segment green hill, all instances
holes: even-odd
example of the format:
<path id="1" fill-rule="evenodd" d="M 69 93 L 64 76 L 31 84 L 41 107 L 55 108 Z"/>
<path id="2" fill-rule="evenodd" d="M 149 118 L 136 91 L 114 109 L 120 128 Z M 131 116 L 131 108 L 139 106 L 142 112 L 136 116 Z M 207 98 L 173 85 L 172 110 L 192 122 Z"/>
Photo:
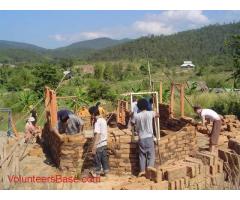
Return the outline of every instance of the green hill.
<path id="1" fill-rule="evenodd" d="M 127 39 L 119 40 L 115 40 L 108 38 L 98 38 L 96 39 L 83 41 L 74 43 L 68 46 L 60 48 L 55 49 L 49 52 L 55 57 L 66 58 L 85 58 L 90 55 L 94 53 L 98 50 L 104 49 L 108 47 L 112 47 L 117 45 L 125 43 L 131 40 Z"/>
<path id="2" fill-rule="evenodd" d="M 192 60 L 194 64 L 199 65 L 222 65 L 229 64 L 232 60 L 226 54 L 225 42 L 231 35 L 236 34 L 240 34 L 240 23 L 230 23 L 232 24 L 217 25 L 212 25 L 198 29 L 181 32 L 172 35 L 166 36 L 160 35 L 162 36 L 149 36 L 143 37 L 133 41 L 103 50 L 97 52 L 89 57 L 89 60 L 93 61 L 106 60 L 133 60 L 144 59 L 148 55 L 149 58 L 161 63 L 169 65 L 180 65 L 185 60 Z"/>
<path id="3" fill-rule="evenodd" d="M 221 25 L 217 24 L 204 27 L 199 29 L 189 30 L 166 36 L 162 35 L 158 36 L 152 35 L 139 38 L 135 40 L 130 40 L 126 39 L 122 40 L 115 40 L 108 38 L 101 38 L 74 43 L 68 46 L 50 50 L 29 44 L 5 41 L 0 40 L 0 62 L 8 62 L 12 63 L 17 62 L 39 62 L 47 60 L 53 60 L 67 58 L 87 60 L 91 62 L 100 61 L 116 61 L 125 60 L 134 61 L 142 59 L 146 59 L 147 55 L 152 61 L 168 66 L 179 66 L 185 60 L 192 60 L 195 65 L 200 66 L 212 65 L 215 66 L 224 66 L 231 65 L 231 57 L 227 55 L 225 43 L 233 34 L 240 34 L 240 22 L 236 23 L 226 24 Z"/>
<path id="4" fill-rule="evenodd" d="M 108 38 L 98 38 L 96 39 L 83 41 L 74 43 L 68 46 L 60 48 L 52 49 L 52 50 L 39 47 L 35 45 L 25 43 L 15 42 L 0 40 L 0 62 L 8 63 L 23 62 L 39 62 L 47 60 L 51 60 L 57 58 L 85 58 L 91 54 L 96 52 L 98 50 L 124 43 L 125 43 L 131 40 L 127 39 L 119 40 L 115 40 Z"/>

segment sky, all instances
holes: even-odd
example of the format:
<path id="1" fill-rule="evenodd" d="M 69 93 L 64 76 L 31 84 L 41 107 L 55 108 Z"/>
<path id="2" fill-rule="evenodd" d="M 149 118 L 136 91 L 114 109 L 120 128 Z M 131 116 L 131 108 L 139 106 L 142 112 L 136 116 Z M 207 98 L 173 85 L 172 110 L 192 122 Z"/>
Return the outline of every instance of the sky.
<path id="1" fill-rule="evenodd" d="M 0 11 L 0 40 L 4 40 L 22 42 L 28 43 L 51 49 L 68 45 L 75 42 L 103 37 L 108 37 L 114 39 L 132 38 L 132 39 L 151 34 L 158 35 L 167 35 L 186 30 L 198 28 L 212 24 L 220 23 L 220 24 L 240 21 L 240 11 L 199 11 L 195 10 L 193 11 Z"/>

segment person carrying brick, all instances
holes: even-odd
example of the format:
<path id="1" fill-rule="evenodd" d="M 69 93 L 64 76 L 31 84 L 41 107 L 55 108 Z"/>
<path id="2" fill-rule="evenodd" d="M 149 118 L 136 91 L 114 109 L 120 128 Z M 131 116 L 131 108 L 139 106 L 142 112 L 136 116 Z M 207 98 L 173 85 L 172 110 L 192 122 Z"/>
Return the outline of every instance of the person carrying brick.
<path id="1" fill-rule="evenodd" d="M 202 121 L 202 125 L 205 125 L 207 128 L 207 124 L 211 121 L 213 122 L 213 127 L 210 134 L 210 149 L 209 147 L 210 152 L 214 153 L 215 154 L 217 153 L 217 149 L 218 141 L 221 129 L 221 124 L 222 124 L 220 115 L 213 110 L 211 109 L 204 109 L 199 106 L 194 106 L 194 111 L 201 117 Z"/>
<path id="2" fill-rule="evenodd" d="M 142 99 L 138 100 L 137 105 L 140 111 L 139 113 L 134 114 L 134 117 L 136 125 L 136 131 L 139 137 L 139 142 L 138 140 L 139 148 L 139 155 L 140 171 L 139 176 L 147 176 L 147 174 L 152 173 L 156 174 L 155 163 L 155 152 L 154 141 L 153 128 L 153 124 L 152 122 L 154 117 L 159 117 L 159 116 L 156 112 L 152 111 L 147 111 L 148 105 L 148 101 L 145 99 Z"/>
<path id="3" fill-rule="evenodd" d="M 89 108 L 89 112 L 91 115 L 93 120 L 94 128 L 94 137 L 92 149 L 92 154 L 94 155 L 95 167 L 95 174 L 92 173 L 92 175 L 96 176 L 100 176 L 101 172 L 101 169 L 103 169 L 104 176 L 108 176 L 107 175 L 109 171 L 109 164 L 107 152 L 107 138 L 108 134 L 107 129 L 107 122 L 100 113 L 98 107 L 96 106 L 92 106 L 94 107 Z"/>

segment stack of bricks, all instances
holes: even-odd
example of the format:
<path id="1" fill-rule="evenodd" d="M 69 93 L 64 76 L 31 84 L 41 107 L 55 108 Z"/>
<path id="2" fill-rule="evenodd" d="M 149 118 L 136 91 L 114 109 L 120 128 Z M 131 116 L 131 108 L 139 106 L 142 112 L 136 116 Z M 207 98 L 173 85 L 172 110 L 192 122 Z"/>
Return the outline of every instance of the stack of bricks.
<path id="1" fill-rule="evenodd" d="M 223 117 L 222 130 L 222 131 L 226 131 L 233 132 L 240 131 L 240 122 L 235 115 L 226 115 Z"/>
<path id="2" fill-rule="evenodd" d="M 229 138 L 228 144 L 228 148 L 234 151 L 239 155 L 240 155 L 240 137 L 239 139 L 235 138 L 231 138 L 230 140 Z"/>
<path id="3" fill-rule="evenodd" d="M 159 167 L 159 170 L 161 173 L 162 180 L 158 181 L 168 181 L 168 189 L 174 190 L 189 189 L 202 189 L 213 188 L 217 189 L 223 188 L 224 179 L 223 168 L 223 162 L 216 156 L 211 155 L 209 152 L 199 152 L 193 157 L 188 156 L 181 160 L 177 162 L 175 161 L 171 163 L 167 163 Z"/>
<path id="4" fill-rule="evenodd" d="M 239 188 L 240 182 L 240 140 L 235 138 L 236 139 L 230 139 L 228 142 L 228 148 L 225 146 L 220 147 L 218 151 L 219 156 L 224 162 L 225 170 L 227 178 L 228 181 L 232 183 L 233 186 L 236 186 L 236 188 Z"/>
<path id="5" fill-rule="evenodd" d="M 211 155 L 209 152 L 200 152 L 194 157 L 186 156 L 185 158 L 178 161 L 169 161 L 162 165 L 157 168 L 158 174 L 156 181 L 151 181 L 145 177 L 135 178 L 131 178 L 125 183 L 112 189 L 122 189 L 131 190 L 135 189 L 170 190 L 197 189 L 224 189 L 224 183 L 223 162 L 216 156 Z"/>

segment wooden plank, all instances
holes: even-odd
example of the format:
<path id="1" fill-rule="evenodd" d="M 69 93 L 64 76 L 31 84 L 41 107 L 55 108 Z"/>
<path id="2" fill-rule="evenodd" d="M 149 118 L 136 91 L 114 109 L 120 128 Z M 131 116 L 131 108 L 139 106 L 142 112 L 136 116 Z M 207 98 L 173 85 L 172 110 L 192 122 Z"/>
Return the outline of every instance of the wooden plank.
<path id="1" fill-rule="evenodd" d="M 171 83 L 170 99 L 170 109 L 169 107 L 170 111 L 170 117 L 173 118 L 174 112 L 174 83 Z"/>
<path id="2" fill-rule="evenodd" d="M 9 188 L 8 173 L 7 163 L 5 163 L 7 162 L 3 163 L 2 168 L 3 183 L 3 189 L 7 189 Z M 4 145 L 3 152 L 3 157 L 6 158 L 7 154 L 7 150 L 6 145 Z"/>
<path id="3" fill-rule="evenodd" d="M 18 140 L 10 150 L 8 154 L 5 154 L 5 155 L 1 161 L 0 166 L 1 167 L 13 153 L 17 147 L 19 143 L 20 144 L 24 139 L 25 138 L 22 138 Z"/>
<path id="4" fill-rule="evenodd" d="M 184 84 L 181 84 L 180 89 L 180 109 L 181 117 L 184 117 Z"/>
<path id="5" fill-rule="evenodd" d="M 160 81 L 159 90 L 159 102 L 161 105 L 163 101 L 162 98 L 162 81 Z"/>
<path id="6" fill-rule="evenodd" d="M 57 123 L 57 107 L 56 92 L 52 90 L 50 92 L 50 113 L 51 125 L 52 129 L 54 127 L 56 127 Z"/>

